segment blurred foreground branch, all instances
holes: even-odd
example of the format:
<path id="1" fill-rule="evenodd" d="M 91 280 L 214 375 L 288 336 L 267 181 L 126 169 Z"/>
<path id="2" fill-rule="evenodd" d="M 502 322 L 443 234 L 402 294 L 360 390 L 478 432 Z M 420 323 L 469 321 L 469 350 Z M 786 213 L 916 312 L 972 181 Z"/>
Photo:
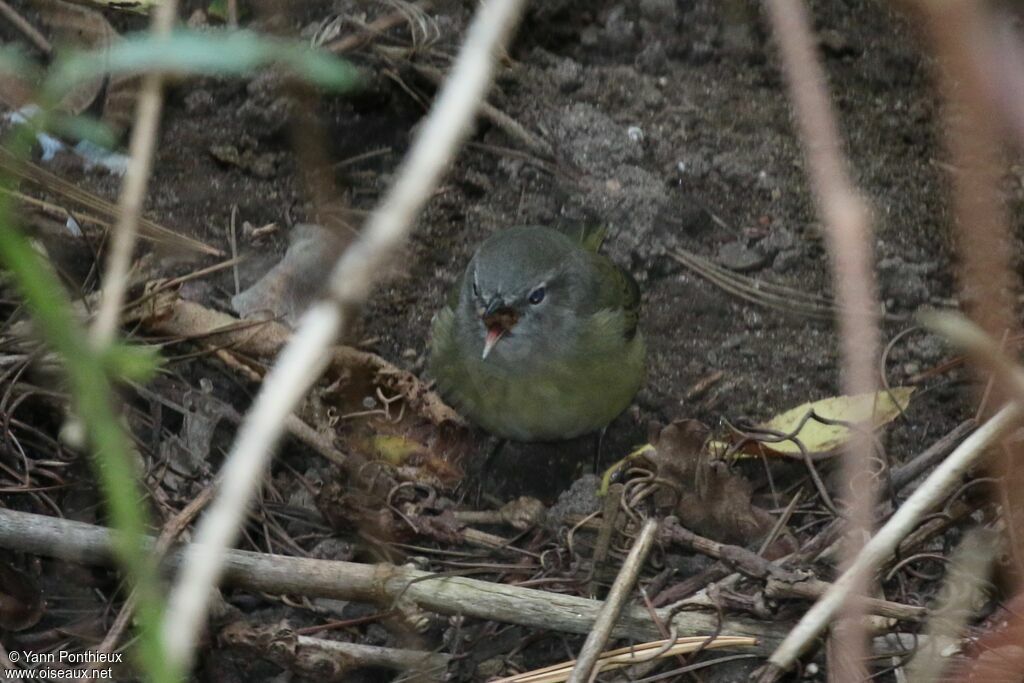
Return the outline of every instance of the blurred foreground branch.
<path id="1" fill-rule="evenodd" d="M 157 145 L 160 116 L 163 105 L 163 89 L 164 73 L 154 70 L 143 77 L 138 99 L 137 111 L 130 142 L 130 158 L 118 204 L 118 217 L 111 240 L 111 246 L 103 279 L 103 297 L 91 330 L 92 343 L 100 348 L 113 342 L 118 326 L 118 315 L 128 287 L 130 267 L 148 182 L 151 174 L 154 152 Z M 165 38 L 170 34 L 177 16 L 177 0 L 164 0 L 157 7 L 153 15 L 151 31 L 155 38 Z"/>
<path id="2" fill-rule="evenodd" d="M 878 319 L 879 305 L 873 270 L 873 234 L 869 207 L 852 182 L 842 150 L 836 117 L 828 94 L 824 70 L 816 52 L 810 22 L 802 0 L 772 0 L 767 4 L 779 50 L 809 169 L 809 178 L 824 226 L 838 308 L 838 325 L 842 347 L 842 388 L 847 395 L 871 394 L 877 389 L 876 369 L 880 346 Z M 844 500 L 848 508 L 849 533 L 844 548 L 844 566 L 857 562 L 864 534 L 871 531 L 876 498 L 875 477 L 871 476 L 874 447 L 870 434 L 871 424 L 854 430 L 843 459 Z M 870 575 L 853 573 L 842 604 L 844 637 L 835 639 L 836 661 L 830 663 L 832 680 L 861 681 L 866 674 L 863 668 L 865 641 L 863 607 L 856 597 L 864 594 Z"/>
<path id="3" fill-rule="evenodd" d="M 198 527 L 182 571 L 172 591 L 164 628 L 168 651 L 176 662 L 189 663 L 204 620 L 210 593 L 223 573 L 229 547 L 237 536 L 247 508 L 265 472 L 271 451 L 284 431 L 286 420 L 328 363 L 325 351 L 345 329 L 355 309 L 367 298 L 412 229 L 416 217 L 433 192 L 458 146 L 469 134 L 474 115 L 492 81 L 495 58 L 517 22 L 523 4 L 521 0 L 493 0 L 479 7 L 449 78 L 420 130 L 395 182 L 355 242 L 344 252 L 331 275 L 329 299 L 311 307 L 268 376 L 237 436 L 223 468 L 219 493 Z"/>

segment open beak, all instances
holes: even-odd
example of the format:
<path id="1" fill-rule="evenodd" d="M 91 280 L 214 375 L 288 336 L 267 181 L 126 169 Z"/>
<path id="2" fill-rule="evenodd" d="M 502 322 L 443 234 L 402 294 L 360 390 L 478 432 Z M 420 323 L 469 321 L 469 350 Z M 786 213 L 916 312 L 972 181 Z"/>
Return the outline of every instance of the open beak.
<path id="1" fill-rule="evenodd" d="M 482 355 L 482 359 L 486 359 L 500 339 L 518 322 L 518 314 L 515 309 L 505 305 L 499 297 L 494 297 L 487 305 L 481 316 L 483 324 L 486 329 L 486 333 Z"/>
<path id="2" fill-rule="evenodd" d="M 494 325 L 488 326 L 482 355 L 482 359 L 486 359 L 493 348 L 505 333 L 506 329 L 495 323 Z"/>

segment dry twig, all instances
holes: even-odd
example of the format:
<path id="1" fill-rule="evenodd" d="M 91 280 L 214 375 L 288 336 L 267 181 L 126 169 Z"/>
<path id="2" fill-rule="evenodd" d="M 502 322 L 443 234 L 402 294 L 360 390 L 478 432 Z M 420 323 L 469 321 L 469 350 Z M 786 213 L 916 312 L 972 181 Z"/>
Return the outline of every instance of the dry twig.
<path id="1" fill-rule="evenodd" d="M 829 583 L 816 579 L 813 574 L 788 569 L 742 547 L 718 542 L 701 536 L 681 526 L 671 518 L 665 522 L 663 534 L 666 539 L 679 543 L 708 556 L 720 559 L 746 576 L 766 581 L 765 594 L 770 597 L 793 597 L 817 599 L 831 587 Z M 907 620 L 921 620 L 926 614 L 925 608 L 874 598 L 866 598 L 865 603 L 866 611 L 888 617 Z"/>
<path id="2" fill-rule="evenodd" d="M 1019 334 L 1014 298 L 1021 285 L 1012 264 L 1014 236 L 1010 233 L 1001 188 L 1004 162 L 1000 127 L 992 123 L 1000 119 L 999 106 L 1010 102 L 992 91 L 993 79 L 1010 67 L 1016 56 L 1007 51 L 1006 33 L 998 30 L 987 3 L 964 0 L 937 2 L 921 0 L 916 3 L 923 14 L 933 42 L 938 65 L 939 86 L 946 100 L 945 142 L 956 173 L 952 174 L 955 225 L 962 266 L 960 276 L 961 298 L 970 316 L 990 338 L 1012 338 Z M 1000 485 L 1013 557 L 1024 557 L 1024 550 L 1015 539 L 1024 539 L 1024 501 L 1018 495 L 1024 485 L 1024 469 L 1013 464 L 1022 456 L 1020 445 L 1011 445 L 1006 457 L 994 461 L 993 468 L 1002 478 Z M 987 405 L 999 405 L 1010 398 L 996 390 Z M 1001 44 L 1004 55 L 996 50 Z"/>
<path id="3" fill-rule="evenodd" d="M 733 647 L 751 646 L 755 644 L 752 640 L 727 636 L 715 638 L 709 642 L 705 637 L 684 637 L 673 640 L 665 639 L 621 648 L 601 653 L 597 663 L 601 671 L 649 663 L 659 659 L 690 653 L 699 650 Z M 557 683 L 568 680 L 568 676 L 575 666 L 575 660 L 496 680 L 490 683 Z"/>
<path id="4" fill-rule="evenodd" d="M 810 172 L 810 180 L 825 227 L 839 314 L 839 332 L 842 340 L 843 390 L 848 395 L 874 393 L 877 385 L 875 370 L 879 353 L 878 301 L 872 265 L 872 233 L 869 208 L 852 183 L 841 148 L 839 131 L 827 91 L 825 74 L 816 54 L 810 24 L 803 3 L 798 0 L 773 0 L 767 4 L 782 57 L 783 68 L 798 121 Z M 846 450 L 843 465 L 843 481 L 862 484 L 848 491 L 850 533 L 844 561 L 849 565 L 857 561 L 863 532 L 870 531 L 876 495 L 870 474 L 873 446 L 868 429 L 855 429 Z M 839 660 L 833 664 L 835 680 L 861 680 L 864 676 L 862 661 L 865 647 L 861 608 L 854 598 L 843 606 L 851 630 L 838 646 Z M 863 595 L 865 586 L 854 584 L 849 586 L 849 596 Z M 868 575 L 855 575 L 856 581 L 867 580 Z"/>
<path id="5" fill-rule="evenodd" d="M 0 146 L 0 169 L 20 179 L 26 180 L 38 186 L 47 192 L 57 195 L 63 200 L 85 207 L 97 214 L 96 218 L 77 212 L 73 214 L 62 208 L 58 217 L 63 219 L 72 218 L 82 223 L 86 222 L 106 225 L 98 217 L 102 217 L 114 222 L 120 221 L 121 211 L 119 207 L 38 165 L 27 160 L 17 161 L 6 148 Z M 219 249 L 186 235 L 180 234 L 140 215 L 138 219 L 139 232 L 141 237 L 195 253 L 221 257 L 225 254 Z M 22 201 L 43 205 L 41 201 L 19 193 L 9 192 Z M 54 205 L 47 205 L 47 209 L 53 210 Z"/>
<path id="6" fill-rule="evenodd" d="M 13 9 L 7 2 L 0 0 L 0 13 L 46 56 L 50 56 L 53 52 L 53 48 L 49 41 L 31 24 Z"/>
<path id="7" fill-rule="evenodd" d="M 222 628 L 217 638 L 227 646 L 238 648 L 269 660 L 301 676 L 330 681 L 341 681 L 349 670 L 364 667 L 377 667 L 423 674 L 418 680 L 440 680 L 452 658 L 447 654 L 377 646 L 311 637 L 297 632 L 285 622 L 266 625 L 237 621 Z"/>
<path id="8" fill-rule="evenodd" d="M 163 72 L 152 72 L 144 75 L 138 99 L 138 106 L 130 143 L 130 157 L 120 198 L 118 220 L 115 226 L 103 281 L 103 296 L 91 330 L 91 341 L 97 348 L 111 344 L 115 336 L 121 307 L 128 286 L 131 261 L 157 140 L 160 115 L 163 103 L 162 89 L 164 77 Z M 151 31 L 155 37 L 169 37 L 177 14 L 177 0 L 165 0 L 159 4 L 154 12 Z"/>
<path id="9" fill-rule="evenodd" d="M 657 520 L 649 519 L 644 524 L 632 547 L 584 644 L 568 679 L 569 683 L 585 683 L 593 679 L 591 674 L 636 581 L 655 539 L 658 526 Z"/>

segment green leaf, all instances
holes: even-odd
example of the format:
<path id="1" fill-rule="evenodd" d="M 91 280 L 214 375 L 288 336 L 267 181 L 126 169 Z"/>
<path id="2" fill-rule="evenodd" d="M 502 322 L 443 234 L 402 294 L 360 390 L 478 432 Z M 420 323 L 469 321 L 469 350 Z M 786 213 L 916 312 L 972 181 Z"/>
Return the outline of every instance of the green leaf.
<path id="1" fill-rule="evenodd" d="M 117 75 L 161 71 L 208 75 L 242 75 L 272 64 L 285 69 L 293 75 L 323 88 L 335 90 L 350 89 L 359 83 L 359 72 L 348 63 L 326 52 L 311 49 L 304 43 L 285 41 L 245 31 L 213 30 L 196 31 L 182 30 L 165 37 L 156 37 L 147 33 L 128 36 L 105 49 L 70 53 L 55 66 L 45 86 L 48 93 L 55 102 L 64 93 L 82 81 L 106 74 Z"/>

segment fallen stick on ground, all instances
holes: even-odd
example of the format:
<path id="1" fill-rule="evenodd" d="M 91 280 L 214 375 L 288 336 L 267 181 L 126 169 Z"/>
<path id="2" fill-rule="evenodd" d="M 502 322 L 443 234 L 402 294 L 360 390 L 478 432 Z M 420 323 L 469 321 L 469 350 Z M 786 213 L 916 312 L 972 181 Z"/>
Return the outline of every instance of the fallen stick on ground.
<path id="1" fill-rule="evenodd" d="M 580 652 L 567 680 L 571 683 L 585 683 L 593 678 L 591 674 L 610 636 L 613 628 L 637 580 L 656 537 L 658 522 L 652 519 L 648 519 L 638 535 L 612 586 L 607 598 Z"/>
<path id="2" fill-rule="evenodd" d="M 721 543 L 694 533 L 683 527 L 673 518 L 669 518 L 663 523 L 662 540 L 679 544 L 713 558 L 719 559 L 746 575 L 766 582 L 765 595 L 771 597 L 793 597 L 817 599 L 831 587 L 830 583 L 817 579 L 812 573 L 784 568 L 743 547 Z M 921 620 L 928 613 L 924 607 L 909 605 L 876 598 L 864 598 L 865 612 L 905 620 Z"/>
<path id="3" fill-rule="evenodd" d="M 956 488 L 962 475 L 1002 436 L 1019 423 L 1022 411 L 1015 403 L 1006 406 L 968 438 L 928 476 L 882 528 L 865 544 L 860 555 L 803 617 L 773 654 L 757 680 L 763 683 L 777 680 L 818 636 L 831 624 L 836 613 L 852 589 L 858 585 L 861 579 L 876 570 L 891 557 L 896 548 L 927 512 L 938 504 Z"/>
<path id="4" fill-rule="evenodd" d="M 544 140 L 534 135 L 515 119 L 496 107 L 483 100 L 480 105 L 481 115 L 504 132 L 508 136 L 526 147 L 529 151 L 542 157 L 549 158 L 553 156 L 553 151 L 550 145 Z M 444 82 L 445 76 L 440 70 L 425 64 L 412 63 L 412 68 L 436 86 L 440 86 Z"/>
<path id="5" fill-rule="evenodd" d="M 650 663 L 654 660 L 707 650 L 752 645 L 752 641 L 731 637 L 718 637 L 709 642 L 707 638 L 691 637 L 692 638 L 665 639 L 604 652 L 600 656 L 597 663 L 601 672 L 605 672 L 627 666 L 634 666 Z M 566 680 L 577 661 L 573 660 L 491 681 L 489 683 L 560 683 Z M 755 655 L 735 655 L 744 659 Z"/>
<path id="6" fill-rule="evenodd" d="M 456 576 L 447 576 L 385 564 L 372 565 L 228 550 L 223 583 L 252 591 L 390 604 L 402 600 L 437 613 L 493 620 L 546 630 L 585 634 L 590 631 L 604 603 L 574 596 Z M 85 564 L 111 565 L 112 532 L 105 528 L 53 517 L 0 509 L 0 547 Z M 750 636 L 758 639 L 758 644 L 748 651 L 767 654 L 790 627 L 785 623 L 765 623 L 749 619 L 727 618 L 721 622 L 720 635 Z M 612 631 L 612 637 L 646 641 L 663 637 L 645 607 L 625 606 Z M 719 622 L 714 614 L 683 612 L 671 618 L 668 610 L 658 610 L 656 614 L 681 635 L 705 635 L 718 631 Z M 169 569 L 180 566 L 185 555 L 181 547 L 167 554 L 164 563 Z"/>
<path id="7" fill-rule="evenodd" d="M 341 681 L 349 670 L 365 667 L 378 667 L 421 674 L 416 680 L 441 680 L 452 657 L 446 654 L 419 650 L 384 647 L 311 637 L 297 632 L 286 622 L 264 624 L 260 622 L 236 621 L 220 629 L 218 639 L 228 646 L 241 649 L 272 662 L 298 675 L 324 681 Z"/>

